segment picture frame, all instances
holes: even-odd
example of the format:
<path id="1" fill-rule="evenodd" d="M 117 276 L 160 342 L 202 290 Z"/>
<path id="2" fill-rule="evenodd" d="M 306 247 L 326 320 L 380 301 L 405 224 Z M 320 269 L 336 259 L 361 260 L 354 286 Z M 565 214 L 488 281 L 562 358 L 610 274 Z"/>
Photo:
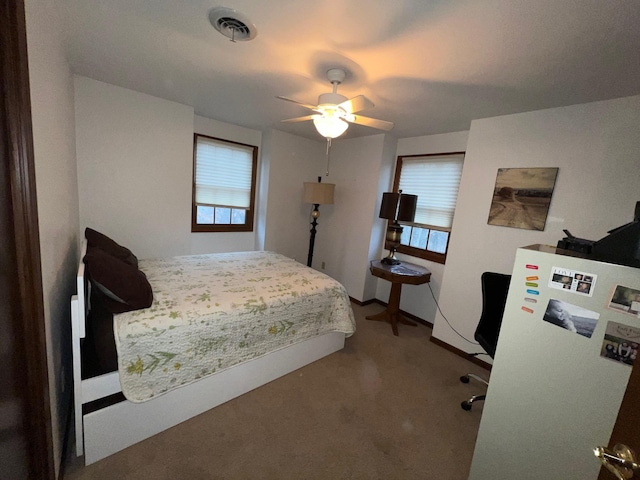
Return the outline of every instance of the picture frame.
<path id="1" fill-rule="evenodd" d="M 488 220 L 489 225 L 503 226 L 524 229 L 543 231 L 545 227 L 551 200 L 554 189 L 559 168 L 555 167 L 534 167 L 532 168 L 499 168 L 497 173 Z"/>
<path id="2" fill-rule="evenodd" d="M 640 290 L 617 284 L 614 289 L 607 307 L 618 312 L 633 316 L 640 319 Z"/>

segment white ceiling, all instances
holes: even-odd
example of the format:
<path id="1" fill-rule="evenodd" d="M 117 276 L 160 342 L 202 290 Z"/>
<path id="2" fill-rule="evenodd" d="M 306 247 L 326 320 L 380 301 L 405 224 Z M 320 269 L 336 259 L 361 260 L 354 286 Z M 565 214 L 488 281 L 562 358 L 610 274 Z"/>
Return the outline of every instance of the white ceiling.
<path id="1" fill-rule="evenodd" d="M 324 72 L 333 67 L 345 68 L 349 75 L 338 91 L 348 97 L 363 94 L 376 104 L 363 115 L 395 122 L 392 134 L 399 138 L 466 130 L 474 119 L 640 94 L 640 0 L 224 0 L 222 4 L 204 0 L 58 0 L 67 39 L 70 65 L 75 73 L 195 107 L 196 114 L 256 129 L 274 128 L 321 141 L 311 122 L 284 124 L 279 120 L 311 113 L 303 108 L 275 98 L 277 94 L 315 105 L 318 95 L 332 90 Z M 220 5 L 238 10 L 256 24 L 258 35 L 253 41 L 233 43 L 213 29 L 208 19 L 208 10 Z M 344 137 L 371 135 L 380 131 L 352 125 Z"/>

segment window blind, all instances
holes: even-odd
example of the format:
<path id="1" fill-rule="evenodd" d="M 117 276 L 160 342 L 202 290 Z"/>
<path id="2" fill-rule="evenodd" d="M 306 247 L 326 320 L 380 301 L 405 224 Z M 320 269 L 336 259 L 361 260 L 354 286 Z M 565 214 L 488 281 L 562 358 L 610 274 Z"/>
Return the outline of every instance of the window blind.
<path id="1" fill-rule="evenodd" d="M 195 203 L 201 205 L 248 209 L 250 207 L 252 179 L 253 153 L 254 148 L 219 142 L 208 138 L 198 137 L 196 145 Z"/>
<path id="2" fill-rule="evenodd" d="M 418 195 L 415 219 L 414 223 L 447 229 L 451 228 L 462 170 L 464 155 L 433 156 L 403 158 L 399 186 L 403 193 Z"/>

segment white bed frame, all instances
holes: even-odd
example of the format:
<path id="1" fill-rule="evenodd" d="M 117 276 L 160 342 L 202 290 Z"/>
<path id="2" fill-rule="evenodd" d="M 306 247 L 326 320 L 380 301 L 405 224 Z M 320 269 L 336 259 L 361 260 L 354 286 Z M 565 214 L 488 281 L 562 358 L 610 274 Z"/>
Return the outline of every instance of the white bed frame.
<path id="1" fill-rule="evenodd" d="M 83 240 L 77 278 L 77 294 L 71 299 L 76 456 L 85 455 L 85 466 L 93 463 L 267 383 L 343 348 L 345 340 L 345 333 L 334 332 L 283 348 L 259 358 L 237 365 L 183 387 L 178 388 L 144 403 L 121 402 L 84 415 L 82 409 L 84 404 L 122 391 L 117 371 L 85 380 L 81 380 L 81 339 L 85 337 L 85 323 L 88 310 L 87 282 L 84 275 L 85 268 L 82 260 L 86 252 L 86 240 Z"/>

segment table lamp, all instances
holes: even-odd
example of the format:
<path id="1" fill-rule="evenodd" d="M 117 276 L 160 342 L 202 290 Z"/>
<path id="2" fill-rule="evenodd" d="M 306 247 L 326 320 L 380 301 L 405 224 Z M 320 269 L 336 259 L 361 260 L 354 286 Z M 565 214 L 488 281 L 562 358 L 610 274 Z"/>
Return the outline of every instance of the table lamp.
<path id="1" fill-rule="evenodd" d="M 414 220 L 418 195 L 402 194 L 402 189 L 398 192 L 384 192 L 380 210 L 379 217 L 389 220 L 385 240 L 386 246 L 389 250 L 389 255 L 381 260 L 383 264 L 396 265 L 401 262 L 395 257 L 395 252 L 400 244 L 403 228 L 398 221 L 411 222 Z"/>

